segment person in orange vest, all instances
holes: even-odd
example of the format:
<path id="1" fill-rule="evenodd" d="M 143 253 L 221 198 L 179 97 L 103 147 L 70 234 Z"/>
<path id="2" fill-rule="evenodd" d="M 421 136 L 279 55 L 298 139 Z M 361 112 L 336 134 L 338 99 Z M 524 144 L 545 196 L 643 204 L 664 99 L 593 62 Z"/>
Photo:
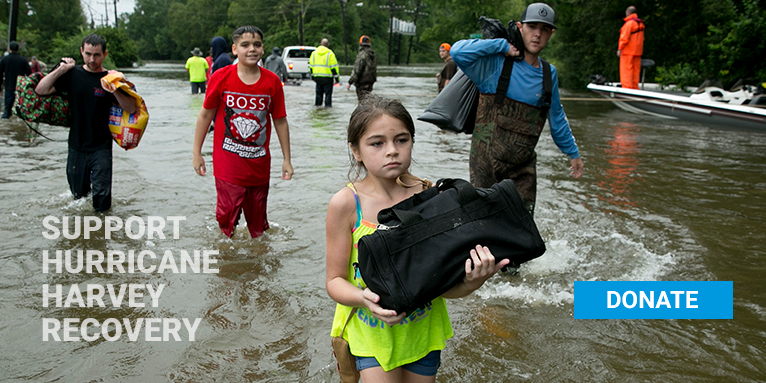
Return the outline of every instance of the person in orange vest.
<path id="1" fill-rule="evenodd" d="M 644 36 L 644 25 L 643 20 L 638 18 L 635 6 L 629 6 L 626 10 L 626 17 L 622 20 L 626 21 L 621 28 L 617 54 L 620 58 L 620 81 L 623 88 L 638 89 L 641 66 L 641 57 L 643 52 Z"/>

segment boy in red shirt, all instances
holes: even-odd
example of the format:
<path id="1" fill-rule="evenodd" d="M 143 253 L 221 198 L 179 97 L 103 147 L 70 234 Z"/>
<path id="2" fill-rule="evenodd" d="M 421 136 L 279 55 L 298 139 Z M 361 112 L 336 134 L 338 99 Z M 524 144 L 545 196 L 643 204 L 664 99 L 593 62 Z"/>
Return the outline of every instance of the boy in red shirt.
<path id="1" fill-rule="evenodd" d="M 216 116 L 214 135 L 213 160 L 215 171 L 217 197 L 216 218 L 223 233 L 231 238 L 238 223 L 240 212 L 244 212 L 249 232 L 253 238 L 260 236 L 269 227 L 266 215 L 266 205 L 269 186 L 271 156 L 269 149 L 272 123 L 276 131 L 284 158 L 282 166 L 281 179 L 290 180 L 293 174 L 290 152 L 289 130 L 286 117 L 283 88 L 280 79 L 270 71 L 262 70 L 257 64 L 263 55 L 263 32 L 255 26 L 244 26 L 234 30 L 232 50 L 238 59 L 238 64 L 225 67 L 217 71 L 211 76 L 204 102 L 197 119 L 193 149 L 193 166 L 198 175 L 204 176 L 206 172 L 205 163 L 201 151 L 211 121 Z"/>

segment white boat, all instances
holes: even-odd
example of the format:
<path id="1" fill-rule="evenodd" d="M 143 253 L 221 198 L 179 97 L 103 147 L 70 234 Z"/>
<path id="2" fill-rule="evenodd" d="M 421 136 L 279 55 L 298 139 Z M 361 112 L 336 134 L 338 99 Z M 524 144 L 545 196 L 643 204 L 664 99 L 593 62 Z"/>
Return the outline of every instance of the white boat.
<path id="1" fill-rule="evenodd" d="M 644 84 L 654 90 L 643 90 L 622 88 L 613 83 L 607 83 L 602 85 L 591 83 L 587 88 L 613 101 L 615 105 L 626 111 L 656 116 L 666 119 L 685 120 L 735 129 L 744 129 L 766 131 L 766 107 L 754 104 L 764 102 L 763 95 L 753 96 L 754 87 L 741 87 L 737 92 L 729 92 L 717 87 L 707 87 L 698 89 L 693 93 L 672 92 L 660 90 L 657 85 Z"/>

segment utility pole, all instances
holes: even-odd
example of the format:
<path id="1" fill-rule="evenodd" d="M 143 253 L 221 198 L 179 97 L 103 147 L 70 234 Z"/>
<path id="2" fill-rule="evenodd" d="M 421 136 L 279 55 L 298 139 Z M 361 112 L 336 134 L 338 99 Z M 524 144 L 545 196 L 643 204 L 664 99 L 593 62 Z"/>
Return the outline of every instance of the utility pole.
<path id="1" fill-rule="evenodd" d="M 115 22 L 115 28 L 118 28 L 119 26 L 119 21 L 117 8 L 117 4 L 118 0 L 114 0 L 114 4 Z"/>
<path id="2" fill-rule="evenodd" d="M 303 19 L 304 13 L 303 0 L 300 1 L 299 22 L 299 45 L 304 45 L 304 34 Z"/>
<path id="3" fill-rule="evenodd" d="M 389 34 L 389 39 L 388 48 L 389 52 L 388 57 L 388 65 L 391 65 L 392 38 L 393 34 L 393 25 L 394 11 L 398 9 L 403 9 L 405 6 L 399 6 L 395 5 L 395 0 L 390 0 L 390 5 L 382 5 L 378 7 L 381 9 L 390 9 Z"/>
<path id="4" fill-rule="evenodd" d="M 7 46 L 10 47 L 10 42 L 16 40 L 17 36 L 18 8 L 19 10 L 19 0 L 12 0 L 10 4 L 9 21 L 8 38 L 7 42 Z"/>
<path id="5" fill-rule="evenodd" d="M 342 22 L 342 26 L 343 42 L 345 54 L 345 65 L 349 65 L 348 58 L 347 39 L 346 35 L 345 20 L 345 6 L 347 2 L 347 0 L 339 0 L 340 6 L 341 6 Z"/>
<path id="6" fill-rule="evenodd" d="M 419 12 L 421 5 L 421 0 L 417 0 L 416 4 L 415 9 L 414 11 L 409 10 L 405 10 L 406 13 L 410 13 L 414 14 L 413 25 L 414 23 L 416 27 L 416 23 L 419 15 L 426 16 L 429 14 L 426 12 Z M 410 61 L 410 55 L 412 46 L 413 38 L 415 36 L 410 36 L 410 41 L 408 49 L 407 61 L 406 64 L 409 65 Z M 423 7 L 428 6 L 425 4 L 423 4 Z"/>
<path id="7" fill-rule="evenodd" d="M 104 25 L 102 17 L 102 26 L 108 26 L 108 1 L 104 0 L 106 1 L 103 2 L 99 4 L 103 4 L 105 8 L 104 16 L 106 19 L 106 25 Z"/>

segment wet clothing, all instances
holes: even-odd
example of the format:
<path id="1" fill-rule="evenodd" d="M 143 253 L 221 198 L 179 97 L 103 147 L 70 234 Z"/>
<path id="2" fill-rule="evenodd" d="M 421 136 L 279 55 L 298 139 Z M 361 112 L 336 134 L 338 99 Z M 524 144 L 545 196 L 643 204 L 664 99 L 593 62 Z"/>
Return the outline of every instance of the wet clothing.
<path id="1" fill-rule="evenodd" d="M 217 196 L 216 213 L 216 217 L 220 229 L 225 236 L 232 237 L 239 222 L 241 212 L 245 216 L 248 230 L 252 238 L 256 238 L 262 235 L 269 227 L 267 216 L 267 200 L 269 188 L 269 184 L 254 186 L 241 186 L 216 178 L 215 180 Z"/>
<path id="2" fill-rule="evenodd" d="M 29 65 L 26 59 L 15 52 L 12 52 L 0 59 L 0 82 L 5 81 L 5 99 L 4 110 L 2 118 L 9 118 L 11 114 L 12 109 L 15 98 L 15 90 L 18 76 L 28 75 L 32 73 Z"/>
<path id="3" fill-rule="evenodd" d="M 189 71 L 192 94 L 196 94 L 200 92 L 205 94 L 206 88 L 206 72 L 209 67 L 207 62 L 204 58 L 197 56 L 192 56 L 187 61 L 185 67 L 188 72 Z"/>
<path id="4" fill-rule="evenodd" d="M 225 39 L 223 37 L 217 36 L 211 40 L 211 44 L 213 61 L 210 72 L 211 75 L 217 71 L 217 70 L 232 64 L 232 62 L 227 52 L 231 51 L 231 46 L 228 46 Z"/>
<path id="5" fill-rule="evenodd" d="M 207 62 L 204 58 L 197 56 L 191 56 L 187 61 L 185 67 L 189 74 L 190 78 L 190 82 L 206 82 L 206 71 L 209 67 Z"/>
<path id="6" fill-rule="evenodd" d="M 274 73 L 280 78 L 282 82 L 287 82 L 287 68 L 279 54 L 273 53 L 264 61 L 264 67 Z"/>
<path id="7" fill-rule="evenodd" d="M 361 46 L 355 60 L 354 67 L 348 81 L 349 85 L 355 85 L 359 102 L 368 93 L 372 92 L 374 82 L 377 80 L 377 62 L 374 51 L 368 46 Z"/>
<path id="8" fill-rule="evenodd" d="M 392 327 L 377 319 L 365 308 L 358 308 L 343 333 L 343 338 L 348 341 L 352 355 L 364 357 L 374 357 L 383 369 L 387 371 L 423 359 L 432 351 L 445 349 L 446 341 L 454 335 L 447 311 L 445 299 L 440 297 L 435 299 L 424 309 L 418 309 L 399 323 Z M 349 184 L 355 196 L 357 220 L 352 233 L 352 243 L 348 267 L 348 281 L 360 289 L 367 288 L 358 270 L 358 254 L 357 245 L 360 238 L 375 231 L 377 226 L 363 219 L 359 197 L 353 185 Z M 339 336 L 353 308 L 337 304 L 331 332 L 331 336 Z"/>
<path id="9" fill-rule="evenodd" d="M 339 66 L 334 52 L 325 46 L 320 45 L 317 49 L 312 52 L 309 61 L 309 68 L 313 78 L 315 79 L 318 77 L 331 78 L 339 76 Z"/>
<path id="10" fill-rule="evenodd" d="M 108 124 L 111 106 L 118 102 L 113 94 L 106 91 L 102 88 L 100 79 L 108 73 L 107 71 L 96 73 L 86 71 L 83 67 L 78 65 L 64 74 L 55 81 L 54 87 L 57 91 L 66 92 L 71 114 L 71 126 L 68 143 L 70 148 L 80 151 L 89 152 L 101 149 L 112 149 L 112 139 Z"/>
<path id="11" fill-rule="evenodd" d="M 86 196 L 89 192 L 93 191 L 93 207 L 98 212 L 107 211 L 111 206 L 112 156 L 112 139 L 108 124 L 111 106 L 118 102 L 113 94 L 103 90 L 100 79 L 106 75 L 107 71 L 96 73 L 88 72 L 81 66 L 76 66 L 57 79 L 53 86 L 57 91 L 66 92 L 71 118 L 68 143 L 69 151 L 67 163 L 67 177 L 71 191 L 76 199 Z"/>
<path id="12" fill-rule="evenodd" d="M 634 13 L 624 18 L 625 24 L 621 27 L 618 49 L 620 52 L 620 81 L 623 88 L 638 89 L 641 67 L 641 57 L 643 52 L 644 36 L 644 25 L 643 20 L 638 18 L 637 14 Z"/>
<path id="13" fill-rule="evenodd" d="M 272 128 L 272 121 L 286 117 L 283 87 L 279 77 L 267 70 L 262 70 L 260 78 L 255 84 L 247 85 L 242 82 L 237 73 L 237 65 L 230 65 L 216 72 L 212 75 L 203 106 L 206 109 L 216 109 L 213 153 L 214 173 L 215 177 L 237 185 L 246 186 L 262 185 L 269 183 L 271 158 L 269 147 Z"/>
<path id="14" fill-rule="evenodd" d="M 444 87 L 447 80 L 451 80 L 454 75 L 455 75 L 457 71 L 457 66 L 450 56 L 446 61 L 440 73 L 438 81 L 438 91 L 441 92 Z"/>
<path id="15" fill-rule="evenodd" d="M 436 375 L 441 364 L 441 350 L 436 350 L 431 352 L 424 357 L 414 362 L 400 366 L 403 369 L 419 375 L 428 376 L 434 376 Z M 374 357 L 362 357 L 356 356 L 356 366 L 358 371 L 369 368 L 381 366 Z"/>
<path id="16" fill-rule="evenodd" d="M 315 78 L 314 81 L 316 82 L 315 93 L 315 106 L 320 107 L 324 101 L 324 106 L 329 108 L 332 107 L 332 97 L 334 84 L 332 78 L 327 78 L 323 77 L 321 78 Z"/>
<path id="17" fill-rule="evenodd" d="M 83 152 L 75 150 L 70 147 L 68 151 L 67 165 L 66 170 L 68 183 L 71 192 L 76 200 L 88 196 L 92 191 L 92 204 L 96 212 L 103 212 L 109 210 L 111 206 L 111 188 L 113 167 L 112 154 L 111 148 L 107 149 L 102 149 L 90 152 Z"/>
<path id="18" fill-rule="evenodd" d="M 324 100 L 325 107 L 331 107 L 332 103 L 333 83 L 339 81 L 339 66 L 334 52 L 325 46 L 320 45 L 317 49 L 312 52 L 309 61 L 309 68 L 312 78 L 316 82 L 315 102 L 315 106 L 321 106 Z"/>
<path id="19" fill-rule="evenodd" d="M 547 117 L 550 123 L 553 140 L 562 152 L 572 159 L 579 158 L 579 152 L 561 104 L 556 69 L 551 64 L 551 102 L 547 114 L 543 108 L 543 63 L 538 61 L 539 68 L 522 61 L 514 61 L 507 91 L 498 104 L 495 94 L 505 61 L 505 54 L 511 47 L 505 38 L 488 40 L 462 40 L 452 45 L 451 54 L 456 64 L 477 86 L 480 92 L 479 107 L 473 134 L 470 161 L 471 182 L 478 187 L 488 187 L 505 179 L 512 179 L 517 184 L 517 188 L 530 209 L 534 206 L 536 194 L 536 155 L 534 150 Z"/>
<path id="20" fill-rule="evenodd" d="M 507 97 L 500 103 L 496 102 L 495 94 L 480 94 L 475 127 L 473 132 L 469 160 L 470 181 L 474 186 L 487 188 L 504 179 L 512 179 L 529 210 L 533 209 L 536 199 L 536 157 L 535 148 L 546 121 L 545 115 L 541 114 L 542 108 L 516 101 Z"/>
<path id="21" fill-rule="evenodd" d="M 637 14 L 633 13 L 623 19 L 625 22 L 621 28 L 618 49 L 622 52 L 620 53 L 634 56 L 640 56 L 643 54 L 644 34 L 645 26 L 642 19 L 638 18 Z"/>

